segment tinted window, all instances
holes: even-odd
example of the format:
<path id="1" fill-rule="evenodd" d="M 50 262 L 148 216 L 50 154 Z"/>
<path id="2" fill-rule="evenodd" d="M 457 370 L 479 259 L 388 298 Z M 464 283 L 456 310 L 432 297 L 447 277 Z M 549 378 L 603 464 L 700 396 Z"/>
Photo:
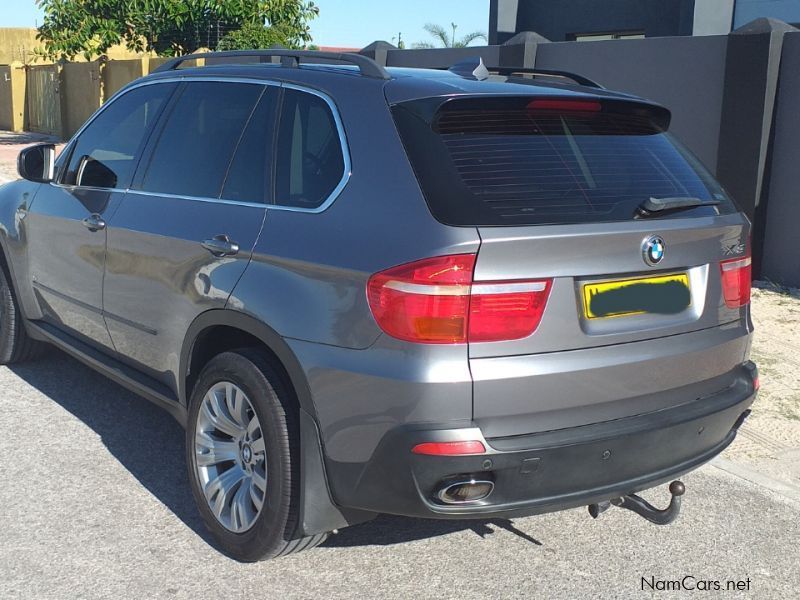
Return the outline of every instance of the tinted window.
<path id="1" fill-rule="evenodd" d="M 169 114 L 148 162 L 148 167 L 141 184 L 141 189 L 147 191 L 201 197 L 219 198 L 224 180 L 234 152 L 256 104 L 265 89 L 263 85 L 213 82 L 189 82 L 185 87 Z"/>
<path id="2" fill-rule="evenodd" d="M 106 188 L 124 188 L 128 187 L 146 133 L 175 86 L 171 84 L 141 86 L 131 90 L 109 104 L 86 128 L 75 143 L 63 183 Z"/>
<path id="3" fill-rule="evenodd" d="M 457 225 L 555 224 L 628 220 L 634 218 L 638 206 L 649 198 L 688 197 L 721 202 L 717 207 L 702 207 L 669 216 L 683 217 L 734 211 L 733 205 L 703 167 L 664 132 L 669 120 L 665 109 L 627 102 L 573 102 L 506 98 L 457 100 L 445 104 L 428 120 L 420 106 L 395 107 L 394 113 L 407 150 L 432 212 L 442 222 Z"/>
<path id="4" fill-rule="evenodd" d="M 265 202 L 268 196 L 271 179 L 271 163 L 270 150 L 274 133 L 275 109 L 278 88 L 267 88 L 246 126 L 229 168 L 222 195 L 224 199 L 259 203 Z"/>
<path id="5" fill-rule="evenodd" d="M 276 203 L 285 206 L 308 208 L 318 208 L 331 194 L 342 179 L 344 172 L 344 161 L 339 133 L 331 110 L 327 103 L 318 96 L 286 88 L 282 107 L 277 150 L 276 189 Z"/>

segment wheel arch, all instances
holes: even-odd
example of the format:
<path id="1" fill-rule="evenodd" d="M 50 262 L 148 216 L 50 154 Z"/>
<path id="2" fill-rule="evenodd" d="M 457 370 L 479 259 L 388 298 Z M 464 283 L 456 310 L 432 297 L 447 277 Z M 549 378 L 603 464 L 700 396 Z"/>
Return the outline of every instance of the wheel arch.
<path id="1" fill-rule="evenodd" d="M 19 309 L 27 325 L 27 319 L 41 318 L 41 312 L 33 291 L 32 280 L 27 254 L 27 246 L 26 219 L 30 213 L 36 198 L 43 184 L 18 179 L 0 186 L 0 247 L 6 275 L 19 303 Z"/>
<path id="2" fill-rule="evenodd" d="M 8 260 L 7 241 L 7 235 L 5 227 L 0 226 L 0 267 L 2 267 L 6 275 L 13 279 L 11 272 L 11 267 Z"/>
<path id="3" fill-rule="evenodd" d="M 24 326 L 30 335 L 32 335 L 28 326 L 28 318 L 38 318 L 42 316 L 34 299 L 32 284 L 23 285 L 17 278 L 18 266 L 23 275 L 28 271 L 26 265 L 15 265 L 14 256 L 15 250 L 14 245 L 20 246 L 19 238 L 11 238 L 7 226 L 0 220 L 0 265 L 17 300 L 19 312 Z M 20 255 L 21 250 L 17 247 L 16 254 Z"/>
<path id="4" fill-rule="evenodd" d="M 193 375 L 191 369 L 197 343 L 204 335 L 218 327 L 231 328 L 259 341 L 276 358 L 295 394 L 299 407 L 301 465 L 300 470 L 300 499 L 301 505 L 297 536 L 308 536 L 327 532 L 374 518 L 374 513 L 340 507 L 333 502 L 328 483 L 322 442 L 310 389 L 301 365 L 289 346 L 277 332 L 262 322 L 246 314 L 227 309 L 212 309 L 198 316 L 188 329 L 181 352 L 178 397 L 187 407 L 190 393 L 188 385 Z"/>
<path id="5" fill-rule="evenodd" d="M 255 339 L 271 353 L 288 378 L 288 382 L 292 387 L 300 407 L 311 415 L 316 416 L 309 386 L 300 363 L 289 346 L 278 333 L 267 325 L 251 316 L 240 312 L 227 309 L 212 309 L 201 314 L 192 323 L 188 329 L 182 346 L 178 378 L 178 397 L 187 408 L 191 392 L 190 384 L 202 366 L 192 362 L 198 357 L 197 343 L 216 328 L 226 328 L 237 330 L 245 336 Z"/>

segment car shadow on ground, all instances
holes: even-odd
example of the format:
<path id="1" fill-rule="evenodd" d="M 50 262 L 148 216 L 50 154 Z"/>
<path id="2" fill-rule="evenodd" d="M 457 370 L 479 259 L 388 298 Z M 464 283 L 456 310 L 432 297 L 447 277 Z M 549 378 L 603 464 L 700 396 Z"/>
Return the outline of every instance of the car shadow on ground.
<path id="1" fill-rule="evenodd" d="M 431 538 L 466 530 L 470 530 L 483 539 L 500 529 L 509 532 L 537 546 L 542 546 L 541 542 L 515 527 L 512 521 L 507 519 L 449 520 L 419 519 L 386 515 L 381 515 L 373 521 L 341 530 L 337 535 L 332 536 L 324 543 L 324 547 L 345 547 L 400 544 L 416 540 Z"/>
<path id="2" fill-rule="evenodd" d="M 204 526 L 195 505 L 187 479 L 184 452 L 184 430 L 171 416 L 142 398 L 111 381 L 60 351 L 54 350 L 36 362 L 14 365 L 10 368 L 16 375 L 51 399 L 92 429 L 100 438 L 112 456 L 122 465 L 152 494 L 199 536 L 213 546 L 213 541 Z M 387 516 L 380 516 L 375 520 L 342 530 L 325 543 L 325 547 L 346 547 L 399 544 L 469 530 L 482 537 L 490 535 L 497 529 L 506 530 L 536 545 L 542 545 L 539 541 L 517 529 L 510 520 L 500 519 L 446 521 Z M 109 491 L 119 489 L 113 482 L 109 482 Z"/>

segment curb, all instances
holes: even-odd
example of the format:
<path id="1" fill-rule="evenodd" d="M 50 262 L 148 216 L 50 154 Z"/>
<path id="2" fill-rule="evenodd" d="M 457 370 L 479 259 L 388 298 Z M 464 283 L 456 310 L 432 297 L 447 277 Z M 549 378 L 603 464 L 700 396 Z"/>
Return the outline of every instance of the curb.
<path id="1" fill-rule="evenodd" d="M 751 467 L 736 463 L 721 457 L 717 457 L 709 464 L 721 470 L 782 495 L 790 499 L 800 502 L 800 486 L 778 480 L 763 474 Z"/>

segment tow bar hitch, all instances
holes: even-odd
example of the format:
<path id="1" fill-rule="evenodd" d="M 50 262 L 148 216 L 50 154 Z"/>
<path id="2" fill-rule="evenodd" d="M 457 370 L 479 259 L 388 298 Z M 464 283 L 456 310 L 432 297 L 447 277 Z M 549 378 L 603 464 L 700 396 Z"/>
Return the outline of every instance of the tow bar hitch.
<path id="1" fill-rule="evenodd" d="M 669 490 L 672 496 L 668 507 L 661 511 L 636 494 L 631 494 L 606 501 L 589 505 L 588 509 L 591 516 L 596 519 L 601 514 L 613 505 L 622 508 L 633 511 L 647 520 L 658 525 L 666 525 L 672 523 L 679 515 L 681 504 L 681 497 L 685 492 L 685 485 L 680 481 L 674 481 L 669 485 Z"/>

